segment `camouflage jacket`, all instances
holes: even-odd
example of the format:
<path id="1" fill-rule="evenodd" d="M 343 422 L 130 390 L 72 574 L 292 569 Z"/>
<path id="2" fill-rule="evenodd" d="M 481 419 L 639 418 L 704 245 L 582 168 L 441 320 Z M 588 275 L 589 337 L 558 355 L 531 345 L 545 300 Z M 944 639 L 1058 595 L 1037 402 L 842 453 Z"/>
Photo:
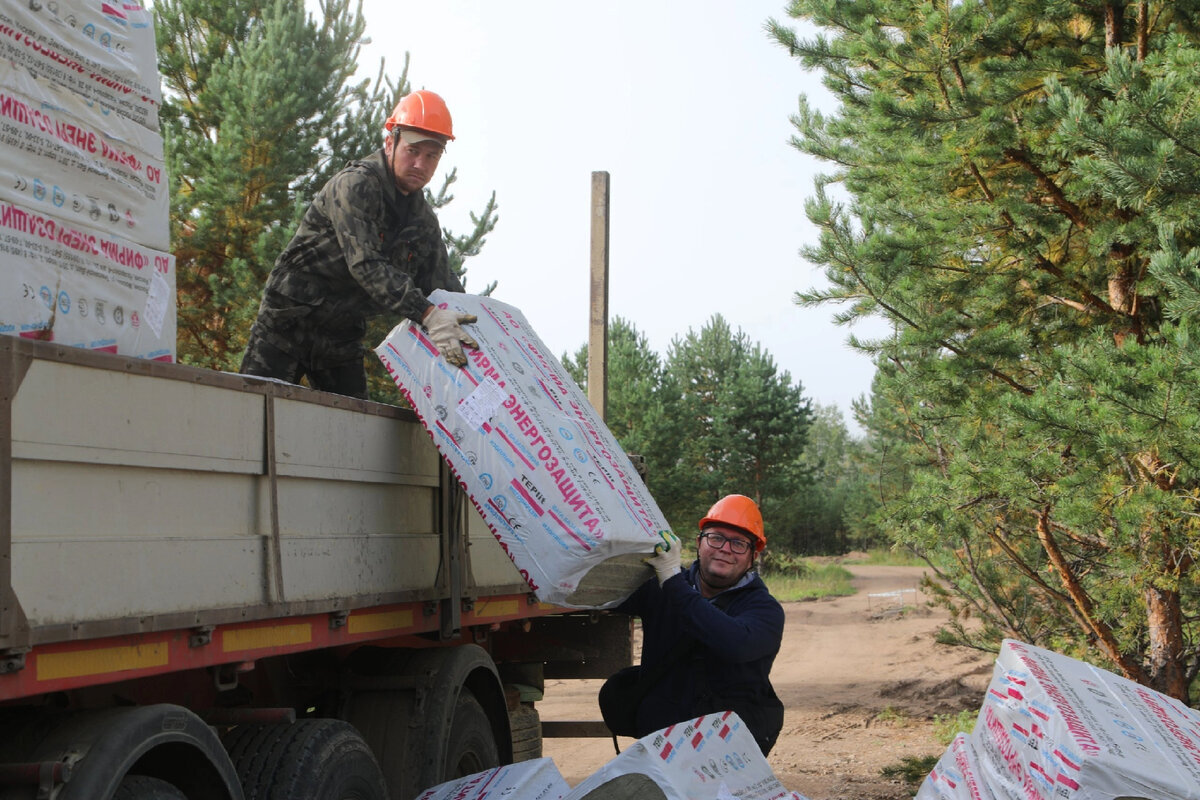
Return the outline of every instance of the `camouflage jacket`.
<path id="1" fill-rule="evenodd" d="M 328 367 L 361 357 L 367 319 L 385 313 L 418 321 L 429 304 L 426 295 L 439 288 L 462 293 L 463 286 L 450 267 L 438 219 L 420 191 L 404 196 L 393 184 L 382 149 L 366 159 L 352 162 L 330 179 L 311 203 L 292 239 L 277 260 L 265 287 L 256 325 L 258 332 L 270 343 L 316 368 Z"/>

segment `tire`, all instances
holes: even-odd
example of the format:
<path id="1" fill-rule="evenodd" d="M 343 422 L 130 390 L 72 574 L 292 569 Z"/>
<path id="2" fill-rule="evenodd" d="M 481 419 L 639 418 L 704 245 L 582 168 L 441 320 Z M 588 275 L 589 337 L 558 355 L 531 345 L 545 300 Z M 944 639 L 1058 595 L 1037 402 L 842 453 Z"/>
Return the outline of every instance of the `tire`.
<path id="1" fill-rule="evenodd" d="M 540 715 L 532 704 L 520 704 L 509 715 L 514 763 L 540 758 L 543 753 Z"/>
<path id="2" fill-rule="evenodd" d="M 401 798 L 414 796 L 426 787 L 416 785 L 420 766 L 421 739 L 414 734 L 414 720 L 420 716 L 414 707 L 413 693 L 400 690 L 357 693 L 346 708 L 346 718 L 361 734 L 372 749 L 383 771 L 392 797 Z"/>
<path id="3" fill-rule="evenodd" d="M 171 783 L 157 778 L 143 775 L 126 775 L 113 795 L 112 800 L 187 800 L 186 795 Z"/>
<path id="4" fill-rule="evenodd" d="M 450 729 L 446 760 L 443 769 L 443 780 L 449 780 L 473 774 L 500 765 L 498 751 L 490 722 L 482 707 L 468 688 L 463 687 L 458 697 Z"/>
<path id="5" fill-rule="evenodd" d="M 225 744 L 242 784 L 246 800 L 388 800 L 388 791 L 379 765 L 364 740 L 349 723 L 331 719 L 305 719 L 292 724 L 238 726 L 225 737 Z"/>

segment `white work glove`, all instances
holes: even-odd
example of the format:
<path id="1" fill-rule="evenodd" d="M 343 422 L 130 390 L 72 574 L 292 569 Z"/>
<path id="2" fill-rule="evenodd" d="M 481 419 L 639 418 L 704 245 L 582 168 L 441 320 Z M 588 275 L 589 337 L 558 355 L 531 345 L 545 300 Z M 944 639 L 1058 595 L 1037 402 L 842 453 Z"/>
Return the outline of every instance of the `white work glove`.
<path id="1" fill-rule="evenodd" d="M 469 314 L 461 314 L 434 306 L 423 318 L 422 323 L 431 339 L 447 362 L 452 365 L 462 367 L 468 362 L 461 346 L 464 344 L 472 348 L 478 348 L 477 342 L 462 329 L 461 324 L 477 322 L 477 316 Z"/>
<path id="2" fill-rule="evenodd" d="M 661 586 L 667 579 L 681 572 L 681 546 L 680 539 L 672 532 L 668 530 L 658 532 L 663 541 L 655 546 L 655 555 L 642 560 L 654 568 Z"/>

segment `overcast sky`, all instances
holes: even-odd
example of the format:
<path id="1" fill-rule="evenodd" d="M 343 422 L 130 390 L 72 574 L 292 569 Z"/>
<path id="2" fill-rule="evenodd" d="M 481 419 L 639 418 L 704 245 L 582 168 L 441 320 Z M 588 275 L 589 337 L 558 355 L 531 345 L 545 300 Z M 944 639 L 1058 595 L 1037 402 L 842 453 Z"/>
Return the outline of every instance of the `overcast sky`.
<path id="1" fill-rule="evenodd" d="M 609 0 L 585 3 L 556 0 L 363 0 L 371 45 L 364 49 L 363 65 L 373 76 L 382 55 L 395 77 L 408 51 L 412 86 L 441 93 L 452 112 L 456 137 L 442 161 L 441 170 L 459 169 L 454 203 L 440 213 L 443 225 L 465 234 L 468 211 L 481 209 L 494 189 L 499 207 L 499 222 L 480 255 L 467 261 L 469 292 L 497 280 L 496 298 L 519 308 L 552 351 L 561 356 L 587 343 L 588 325 L 591 176 L 595 170 L 610 173 L 610 316 L 624 316 L 645 333 L 652 348 L 664 357 L 673 338 L 698 330 L 717 312 L 764 347 L 816 403 L 838 405 L 852 429 L 850 401 L 869 391 L 874 366 L 844 343 L 851 331 L 830 322 L 836 308 L 801 309 L 793 303 L 794 292 L 824 283 L 823 276 L 798 253 L 817 236 L 802 209 L 821 167 L 787 144 L 799 94 L 822 103 L 824 88 L 764 32 L 768 17 L 788 21 L 782 0 Z"/>

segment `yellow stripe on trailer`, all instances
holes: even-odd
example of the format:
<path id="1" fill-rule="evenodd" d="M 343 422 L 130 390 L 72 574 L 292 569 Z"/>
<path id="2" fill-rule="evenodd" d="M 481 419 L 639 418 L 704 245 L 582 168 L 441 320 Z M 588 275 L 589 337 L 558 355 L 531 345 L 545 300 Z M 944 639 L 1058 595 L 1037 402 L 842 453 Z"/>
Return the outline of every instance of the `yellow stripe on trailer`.
<path id="1" fill-rule="evenodd" d="M 308 623 L 282 625 L 229 630 L 222 632 L 222 648 L 225 653 L 291 646 L 305 644 L 312 642 L 312 626 Z"/>
<path id="2" fill-rule="evenodd" d="M 482 620 L 495 617 L 516 617 L 521 607 L 519 600 L 483 600 L 477 601 L 474 611 L 474 618 Z"/>
<path id="3" fill-rule="evenodd" d="M 408 609 L 388 612 L 357 614 L 350 615 L 347 623 L 348 633 L 352 635 L 378 632 L 388 630 L 410 628 L 413 624 L 413 612 Z"/>
<path id="4" fill-rule="evenodd" d="M 169 659 L 169 648 L 166 641 L 141 645 L 103 648 L 53 653 L 38 653 L 36 660 L 37 680 L 46 681 L 166 666 Z"/>

